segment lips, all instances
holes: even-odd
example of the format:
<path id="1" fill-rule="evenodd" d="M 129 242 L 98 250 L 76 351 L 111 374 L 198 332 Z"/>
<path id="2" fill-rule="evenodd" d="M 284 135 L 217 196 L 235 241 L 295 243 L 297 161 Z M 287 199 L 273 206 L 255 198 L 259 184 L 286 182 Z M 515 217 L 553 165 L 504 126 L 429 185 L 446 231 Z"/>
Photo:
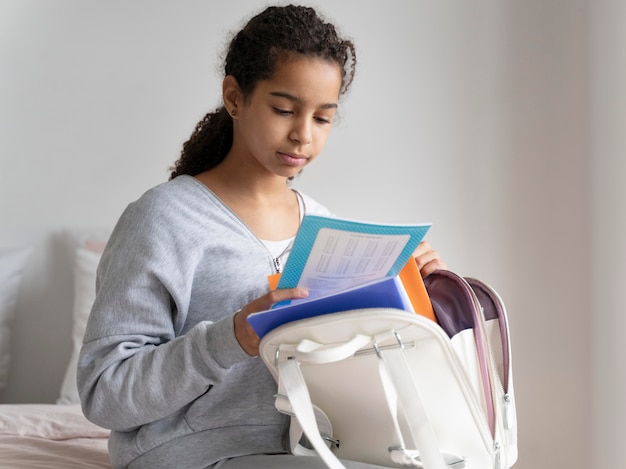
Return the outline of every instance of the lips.
<path id="1" fill-rule="evenodd" d="M 308 160 L 308 158 L 304 155 L 292 153 L 288 153 L 278 152 L 278 156 L 283 163 L 290 166 L 296 167 L 305 165 Z"/>

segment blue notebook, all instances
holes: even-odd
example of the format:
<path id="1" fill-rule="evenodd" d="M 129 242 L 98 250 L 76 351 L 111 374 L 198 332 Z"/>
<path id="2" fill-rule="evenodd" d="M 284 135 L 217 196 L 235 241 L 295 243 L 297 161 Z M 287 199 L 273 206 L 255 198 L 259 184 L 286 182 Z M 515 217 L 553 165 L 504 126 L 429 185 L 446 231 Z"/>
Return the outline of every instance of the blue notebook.
<path id="1" fill-rule="evenodd" d="M 409 311 L 414 311 L 399 277 L 394 276 L 381 279 L 330 295 L 293 301 L 289 304 L 277 307 L 267 311 L 251 314 L 247 319 L 257 334 L 261 338 L 268 332 L 277 327 L 288 322 L 331 313 L 364 308 L 394 308 Z"/>

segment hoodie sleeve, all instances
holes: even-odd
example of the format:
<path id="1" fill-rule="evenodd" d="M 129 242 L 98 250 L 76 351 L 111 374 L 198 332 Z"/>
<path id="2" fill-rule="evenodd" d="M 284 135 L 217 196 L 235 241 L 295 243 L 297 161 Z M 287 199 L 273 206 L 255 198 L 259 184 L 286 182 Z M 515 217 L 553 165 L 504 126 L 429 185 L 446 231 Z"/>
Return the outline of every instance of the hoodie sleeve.
<path id="1" fill-rule="evenodd" d="M 163 220 L 156 211 L 135 205 L 130 205 L 120 219 L 103 254 L 98 270 L 96 299 L 88 323 L 77 371 L 77 381 L 83 412 L 94 423 L 113 430 L 128 430 L 165 417 L 184 407 L 222 380 L 232 366 L 250 358 L 239 345 L 234 334 L 233 311 L 225 311 L 223 317 L 214 321 L 200 321 L 182 335 L 195 269 L 193 260 L 201 257 L 193 242 L 172 234 L 181 231 L 168 229 L 168 220 Z"/>

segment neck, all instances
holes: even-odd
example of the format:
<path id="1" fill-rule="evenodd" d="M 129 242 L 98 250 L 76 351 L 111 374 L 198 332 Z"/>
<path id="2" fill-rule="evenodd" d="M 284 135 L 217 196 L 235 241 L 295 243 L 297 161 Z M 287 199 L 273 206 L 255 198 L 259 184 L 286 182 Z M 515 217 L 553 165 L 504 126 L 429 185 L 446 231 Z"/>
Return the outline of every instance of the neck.
<path id="1" fill-rule="evenodd" d="M 221 201 L 237 214 L 240 218 L 259 239 L 270 240 L 283 240 L 294 236 L 298 228 L 300 217 L 297 197 L 287 184 L 286 178 L 274 175 L 262 176 L 258 174 L 250 176 L 250 172 L 240 167 L 235 170 L 223 163 L 215 168 L 198 175 L 197 179 L 211 189 Z"/>
<path id="2" fill-rule="evenodd" d="M 291 194 L 291 190 L 287 183 L 287 178 L 270 173 L 266 171 L 264 173 L 249 171 L 239 165 L 230 164 L 226 158 L 221 164 L 214 168 L 198 175 L 198 179 L 215 192 L 221 197 L 243 199 L 249 202 L 271 202 Z"/>

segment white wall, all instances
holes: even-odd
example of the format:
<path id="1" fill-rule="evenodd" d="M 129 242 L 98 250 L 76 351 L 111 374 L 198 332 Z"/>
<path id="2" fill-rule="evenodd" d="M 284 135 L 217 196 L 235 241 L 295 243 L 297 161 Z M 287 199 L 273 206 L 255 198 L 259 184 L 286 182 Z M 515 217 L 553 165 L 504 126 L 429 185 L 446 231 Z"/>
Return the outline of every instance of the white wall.
<path id="1" fill-rule="evenodd" d="M 597 468 L 613 467 L 622 457 L 626 431 L 626 349 L 623 333 L 626 329 L 626 300 L 624 288 L 626 284 L 626 187 L 623 180 L 626 175 L 626 84 L 626 31 L 623 20 L 626 16 L 626 3 L 616 0 L 600 0 L 593 3 L 591 11 L 590 58 L 590 113 L 591 131 L 589 165 L 592 192 L 591 207 L 593 270 L 592 284 L 593 290 L 593 381 L 595 385 L 593 394 L 595 459 Z"/>
<path id="2" fill-rule="evenodd" d="M 609 282 L 594 282 L 596 297 L 591 296 L 592 270 L 604 274 L 606 265 L 615 265 L 615 255 L 623 256 L 623 223 L 613 232 L 590 230 L 588 223 L 621 213 L 625 194 L 613 165 L 624 152 L 623 115 L 624 39 L 619 3 L 553 0 L 463 2 L 320 0 L 315 3 L 353 37 L 358 47 L 358 73 L 351 93 L 341 105 L 341 122 L 334 130 L 325 153 L 300 178 L 296 185 L 346 217 L 383 221 L 431 221 L 435 224 L 429 237 L 455 271 L 487 279 L 505 297 L 511 319 L 519 419 L 520 469 L 607 468 L 625 431 L 613 422 L 604 398 L 619 399 L 625 389 L 619 337 L 615 330 L 623 320 L 613 311 L 625 305 L 611 295 L 623 284 L 623 269 Z M 218 59 L 228 32 L 265 3 L 252 0 L 223 3 L 196 0 L 158 1 L 0 0 L 0 154 L 3 180 L 0 186 L 0 246 L 29 243 L 37 248 L 26 273 L 33 289 L 20 297 L 12 384 L 0 397 L 3 402 L 54 401 L 69 351 L 71 313 L 69 264 L 61 244 L 63 228 L 112 225 L 125 205 L 151 186 L 167 178 L 167 171 L 200 116 L 219 103 Z M 601 384 L 617 372 L 621 385 L 608 392 Z M 598 71 L 613 65 L 619 59 L 619 74 L 604 75 Z M 607 459 L 592 457 L 592 440 Z M 599 404 L 596 415 L 592 425 L 592 401 Z M 592 377 L 600 392 L 592 399 Z M 592 354 L 592 340 L 601 346 Z M 602 313 L 607 321 L 592 321 Z"/>

